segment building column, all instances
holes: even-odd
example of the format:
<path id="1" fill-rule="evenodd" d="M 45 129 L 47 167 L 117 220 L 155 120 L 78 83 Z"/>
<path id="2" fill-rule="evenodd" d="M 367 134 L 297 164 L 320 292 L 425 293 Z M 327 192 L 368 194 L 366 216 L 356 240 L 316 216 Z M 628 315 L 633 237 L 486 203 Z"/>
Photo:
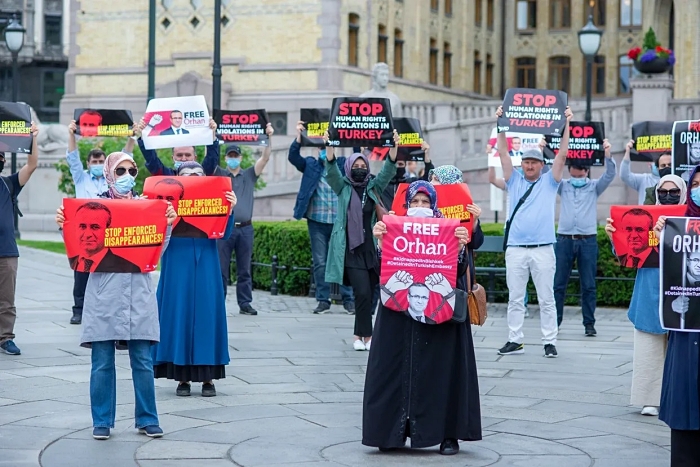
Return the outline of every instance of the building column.
<path id="1" fill-rule="evenodd" d="M 639 122 L 652 120 L 657 121 L 667 121 L 669 116 L 669 104 L 673 96 L 674 84 L 674 78 L 667 74 L 659 75 L 644 75 L 630 79 L 630 86 L 632 90 L 632 118 L 634 123 Z"/>

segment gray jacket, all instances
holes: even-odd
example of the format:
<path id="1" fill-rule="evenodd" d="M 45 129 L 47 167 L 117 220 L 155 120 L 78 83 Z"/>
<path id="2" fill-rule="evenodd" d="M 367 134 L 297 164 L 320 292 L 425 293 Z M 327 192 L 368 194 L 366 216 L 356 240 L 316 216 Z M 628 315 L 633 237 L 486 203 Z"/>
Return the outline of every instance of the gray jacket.
<path id="1" fill-rule="evenodd" d="M 134 340 L 147 340 L 159 343 L 160 333 L 156 292 L 150 273 L 90 273 L 85 293 L 82 320 L 81 346 L 89 347 L 91 342 L 103 341 Z M 168 225 L 161 255 L 168 246 L 172 229 Z"/>

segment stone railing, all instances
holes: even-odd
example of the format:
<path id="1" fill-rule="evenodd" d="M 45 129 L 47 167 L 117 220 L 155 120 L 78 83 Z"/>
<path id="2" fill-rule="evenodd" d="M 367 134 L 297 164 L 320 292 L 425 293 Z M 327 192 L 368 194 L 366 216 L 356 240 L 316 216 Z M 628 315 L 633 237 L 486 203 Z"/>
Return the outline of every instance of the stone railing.
<path id="1" fill-rule="evenodd" d="M 676 99 L 671 101 L 669 108 L 669 120 L 677 121 L 686 120 L 696 120 L 700 119 L 700 99 Z"/>

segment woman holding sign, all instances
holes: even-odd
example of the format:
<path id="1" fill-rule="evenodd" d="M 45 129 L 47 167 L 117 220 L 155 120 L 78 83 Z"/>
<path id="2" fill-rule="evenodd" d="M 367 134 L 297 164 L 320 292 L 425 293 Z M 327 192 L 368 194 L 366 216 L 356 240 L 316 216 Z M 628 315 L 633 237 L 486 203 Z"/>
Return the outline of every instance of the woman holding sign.
<path id="1" fill-rule="evenodd" d="M 411 447 L 419 449 L 440 444 L 440 453 L 444 455 L 458 454 L 459 449 L 458 440 L 473 441 L 482 440 L 477 371 L 469 319 L 461 323 L 449 320 L 438 324 L 427 324 L 427 320 L 417 320 L 413 313 L 401 313 L 382 305 L 376 319 L 375 344 L 368 360 L 363 406 L 363 444 L 385 451 L 403 447 L 407 437 L 411 437 Z M 484 237 L 478 222 L 470 239 L 466 227 L 456 227 L 454 242 L 458 242 L 457 281 L 457 288 L 465 291 L 470 290 L 474 283 L 473 249 L 482 245 Z M 443 217 L 437 207 L 437 195 L 433 186 L 426 182 L 418 181 L 411 184 L 406 193 L 407 217 Z M 408 290 L 409 307 L 413 307 L 411 294 L 419 295 L 431 286 L 427 277 L 424 285 L 418 283 L 415 291 Z M 387 229 L 386 223 L 379 221 L 374 228 L 374 235 L 379 241 L 379 248 Z M 424 294 L 423 309 L 433 303 L 430 292 Z M 449 297 L 442 296 L 443 301 Z"/>

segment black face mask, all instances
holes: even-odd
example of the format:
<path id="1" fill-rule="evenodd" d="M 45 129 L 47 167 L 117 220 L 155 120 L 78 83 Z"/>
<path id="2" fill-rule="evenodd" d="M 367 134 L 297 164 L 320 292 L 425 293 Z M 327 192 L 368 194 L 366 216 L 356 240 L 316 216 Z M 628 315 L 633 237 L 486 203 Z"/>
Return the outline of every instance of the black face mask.
<path id="1" fill-rule="evenodd" d="M 399 169 L 398 167 L 394 178 L 398 180 L 400 180 L 404 179 L 406 174 L 406 170 L 405 167 L 400 167 Z"/>
<path id="2" fill-rule="evenodd" d="M 666 193 L 662 194 L 658 194 L 659 203 L 662 205 L 678 205 L 680 201 L 680 194 L 677 194 Z"/>
<path id="3" fill-rule="evenodd" d="M 368 170 L 364 168 L 355 168 L 351 169 L 351 179 L 356 182 L 361 182 L 365 180 L 367 176 L 368 172 Z"/>
<path id="4" fill-rule="evenodd" d="M 0 161 L 0 172 L 2 172 L 4 168 L 5 161 Z"/>
<path id="5" fill-rule="evenodd" d="M 666 167 L 658 170 L 659 172 L 659 176 L 662 177 L 666 176 L 671 174 L 671 169 L 670 167 Z"/>

